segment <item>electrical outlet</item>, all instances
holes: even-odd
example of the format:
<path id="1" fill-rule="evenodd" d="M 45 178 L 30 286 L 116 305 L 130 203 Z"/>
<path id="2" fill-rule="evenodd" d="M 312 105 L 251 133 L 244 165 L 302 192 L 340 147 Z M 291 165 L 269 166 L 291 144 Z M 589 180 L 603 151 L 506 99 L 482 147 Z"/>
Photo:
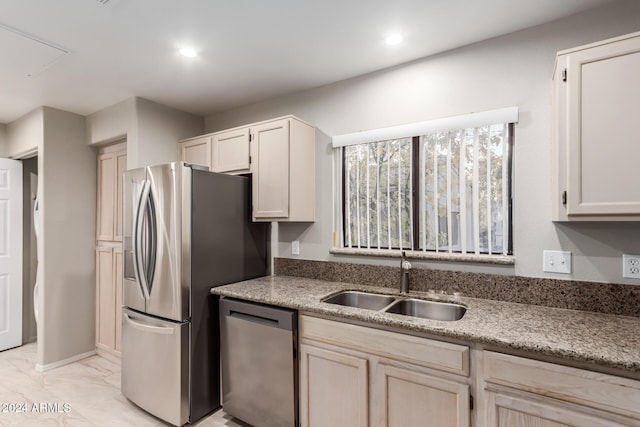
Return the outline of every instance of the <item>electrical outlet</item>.
<path id="1" fill-rule="evenodd" d="M 623 277 L 625 278 L 640 279 L 640 255 L 635 255 L 623 254 Z"/>
<path id="2" fill-rule="evenodd" d="M 548 272 L 566 274 L 571 274 L 571 252 L 567 251 L 552 251 L 545 250 L 543 253 L 543 271 Z"/>
<path id="3" fill-rule="evenodd" d="M 294 255 L 299 255 L 300 253 L 300 248 L 299 241 L 297 240 L 293 241 L 292 240 L 291 250 L 291 254 Z"/>

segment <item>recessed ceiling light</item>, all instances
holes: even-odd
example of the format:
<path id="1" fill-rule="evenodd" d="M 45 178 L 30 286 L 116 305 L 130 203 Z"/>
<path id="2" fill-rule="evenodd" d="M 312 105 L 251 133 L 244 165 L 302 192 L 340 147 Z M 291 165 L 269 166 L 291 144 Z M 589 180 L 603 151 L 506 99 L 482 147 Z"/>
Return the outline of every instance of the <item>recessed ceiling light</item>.
<path id="1" fill-rule="evenodd" d="M 390 46 L 396 45 L 400 44 L 403 40 L 403 36 L 400 34 L 393 34 L 388 36 L 385 40 L 386 44 Z"/>
<path id="2" fill-rule="evenodd" d="M 193 58 L 197 56 L 197 52 L 194 49 L 186 47 L 182 47 L 184 48 L 179 49 L 179 53 L 183 56 L 187 58 Z"/>

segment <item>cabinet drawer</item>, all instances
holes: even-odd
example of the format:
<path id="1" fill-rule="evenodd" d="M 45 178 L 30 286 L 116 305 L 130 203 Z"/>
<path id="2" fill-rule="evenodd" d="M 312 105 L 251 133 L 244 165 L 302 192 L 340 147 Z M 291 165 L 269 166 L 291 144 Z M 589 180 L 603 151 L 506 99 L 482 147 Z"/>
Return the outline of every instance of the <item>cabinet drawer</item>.
<path id="1" fill-rule="evenodd" d="M 484 352 L 484 374 L 486 382 L 499 384 L 566 401 L 590 407 L 597 408 L 640 419 L 640 382 L 610 375 L 507 355 L 493 352 Z"/>
<path id="2" fill-rule="evenodd" d="M 466 376 L 469 376 L 469 347 L 403 334 L 307 316 L 300 316 L 299 328 L 302 339 L 308 339 L 332 344 L 402 361 Z"/>

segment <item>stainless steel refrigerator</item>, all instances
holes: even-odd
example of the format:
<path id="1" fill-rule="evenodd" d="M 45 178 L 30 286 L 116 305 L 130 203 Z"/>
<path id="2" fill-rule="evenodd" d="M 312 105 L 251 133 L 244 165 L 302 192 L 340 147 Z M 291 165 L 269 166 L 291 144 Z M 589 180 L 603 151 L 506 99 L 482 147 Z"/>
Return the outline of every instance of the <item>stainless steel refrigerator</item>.
<path id="1" fill-rule="evenodd" d="M 211 287 L 266 275 L 267 228 L 265 224 L 251 222 L 250 186 L 248 178 L 214 173 L 180 162 L 168 164 L 126 171 L 123 181 L 123 244 L 124 258 L 122 339 L 121 348 L 122 377 L 121 390 L 129 400 L 155 416 L 177 426 L 197 420 L 220 406 L 219 331 L 218 299 L 209 293 Z"/>

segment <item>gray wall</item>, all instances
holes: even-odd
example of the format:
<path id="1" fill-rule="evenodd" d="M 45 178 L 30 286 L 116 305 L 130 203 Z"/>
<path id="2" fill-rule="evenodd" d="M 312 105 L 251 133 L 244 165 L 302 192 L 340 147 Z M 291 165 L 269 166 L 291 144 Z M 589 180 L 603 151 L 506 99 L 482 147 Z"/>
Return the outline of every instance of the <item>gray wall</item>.
<path id="1" fill-rule="evenodd" d="M 38 158 L 35 157 L 22 161 L 23 169 L 23 312 L 23 342 L 30 342 L 35 340 L 37 332 L 33 306 L 33 294 L 36 278 L 36 244 L 33 220 L 33 206 L 35 193 L 32 188 L 32 174 L 35 175 L 37 180 L 38 168 Z M 34 186 L 37 190 L 37 181 Z"/>
<path id="2" fill-rule="evenodd" d="M 317 126 L 317 221 L 313 224 L 280 224 L 278 256 L 290 258 L 290 241 L 300 239 L 300 258 L 395 265 L 395 260 L 377 258 L 333 256 L 328 253 L 332 243 L 331 155 L 330 136 L 334 135 L 515 105 L 520 108 L 520 120 L 516 128 L 515 155 L 514 249 L 516 260 L 515 267 L 495 267 L 472 264 L 436 262 L 416 262 L 419 266 L 470 271 L 485 271 L 524 276 L 639 284 L 621 277 L 621 253 L 640 253 L 640 227 L 636 224 L 603 223 L 557 225 L 551 222 L 550 176 L 551 78 L 556 51 L 640 30 L 640 1 L 620 1 L 607 6 L 555 22 L 472 45 L 389 69 L 319 88 L 206 117 L 206 131 L 210 132 L 291 113 Z M 544 249 L 572 251 L 573 255 L 573 274 L 569 276 L 542 273 L 542 253 Z"/>
<path id="3" fill-rule="evenodd" d="M 7 157 L 8 150 L 7 131 L 7 126 L 4 124 L 0 124 L 0 157 Z"/>
<path id="4" fill-rule="evenodd" d="M 95 241 L 96 163 L 94 149 L 85 145 L 85 117 L 47 107 L 41 107 L 7 125 L 9 156 L 19 157 L 26 152 L 37 151 L 38 197 L 40 201 L 42 227 L 41 234 L 42 243 L 38 256 L 42 273 L 42 279 L 39 308 L 37 366 L 42 367 L 95 350 Z"/>
<path id="5" fill-rule="evenodd" d="M 37 152 L 41 147 L 43 139 L 43 119 L 42 108 L 38 108 L 26 114 L 20 118 L 12 122 L 7 125 L 7 145 L 6 156 L 13 158 L 22 158 L 24 153 L 28 153 Z"/>
<path id="6" fill-rule="evenodd" d="M 38 331 L 38 365 L 47 365 L 95 350 L 95 234 L 96 212 L 96 155 L 94 149 L 85 144 L 85 117 L 75 114 L 43 106 L 44 139 L 39 155 L 39 195 L 42 211 L 44 254 L 39 254 L 43 271 L 42 297 L 39 314 Z"/>
<path id="7" fill-rule="evenodd" d="M 176 142 L 181 139 L 198 135 L 204 133 L 204 118 L 187 113 L 141 98 L 133 97 L 87 116 L 87 129 L 86 142 L 90 145 L 103 145 L 119 140 L 127 139 L 127 165 L 128 169 L 169 162 L 177 160 L 178 152 Z"/>
<path id="8" fill-rule="evenodd" d="M 159 164 L 176 161 L 178 157 L 178 148 L 176 143 L 178 140 L 198 135 L 204 133 L 204 121 L 202 117 L 183 112 L 142 98 L 137 98 L 136 106 L 138 129 L 137 152 L 137 167 Z"/>

